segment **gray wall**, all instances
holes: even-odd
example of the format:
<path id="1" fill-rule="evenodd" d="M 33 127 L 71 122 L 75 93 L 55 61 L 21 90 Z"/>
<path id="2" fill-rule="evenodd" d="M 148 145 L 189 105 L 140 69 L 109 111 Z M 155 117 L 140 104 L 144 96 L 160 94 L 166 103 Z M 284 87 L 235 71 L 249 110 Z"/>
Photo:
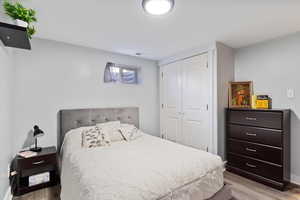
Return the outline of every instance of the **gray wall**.
<path id="1" fill-rule="evenodd" d="M 150 134 L 155 135 L 159 135 L 159 117 L 158 94 L 158 67 L 155 62 L 134 57 L 110 53 L 94 49 L 76 46 L 63 43 L 39 39 L 32 40 L 32 51 L 19 51 L 15 53 L 16 75 L 14 131 L 14 151 L 18 151 L 25 140 L 27 134 L 32 128 L 34 124 L 38 124 L 45 132 L 45 136 L 39 139 L 39 143 L 43 146 L 56 145 L 57 137 L 57 121 L 56 116 L 59 109 L 84 108 L 119 107 L 124 106 L 140 106 L 140 121 L 141 129 Z M 138 85 L 108 84 L 103 84 L 103 75 L 105 66 L 108 61 L 124 64 L 132 65 L 141 67 L 141 72 L 142 82 Z"/>
<path id="2" fill-rule="evenodd" d="M 14 67 L 11 60 L 11 53 L 10 49 L 5 48 L 1 43 L 0 46 L 0 103 L 0 150 L 1 154 L 0 159 L 0 199 L 2 199 L 8 187 L 8 166 L 11 160 L 12 156 L 12 105 L 13 85 Z"/>
<path id="3" fill-rule="evenodd" d="M 0 199 L 3 199 L 4 195 L 8 188 L 8 166 L 11 160 L 12 156 L 12 128 L 12 104 L 13 92 L 14 67 L 12 63 L 12 49 L 3 46 L 2 42 L 0 40 L 0 150 L 1 154 L 0 159 Z M 4 20 L 0 10 L 0 21 Z"/>
<path id="4" fill-rule="evenodd" d="M 234 50 L 231 48 L 223 44 L 218 42 L 217 44 L 216 42 L 217 56 L 217 91 L 216 89 L 217 95 L 217 111 L 216 116 L 217 114 L 218 128 L 217 127 L 218 135 L 218 155 L 220 155 L 225 161 L 225 125 L 226 115 L 225 110 L 228 106 L 228 92 L 229 86 L 228 82 L 233 81 L 234 79 Z"/>
<path id="5" fill-rule="evenodd" d="M 254 80 L 254 92 L 257 94 L 269 94 L 273 99 L 273 107 L 278 108 L 290 108 L 292 111 L 291 155 L 292 180 L 300 184 L 300 124 L 300 47 L 300 32 L 289 36 L 261 43 L 244 48 L 238 49 L 236 52 L 235 65 L 235 78 L 237 81 Z M 291 99 L 287 98 L 287 89 L 292 87 L 295 91 L 295 98 Z"/>

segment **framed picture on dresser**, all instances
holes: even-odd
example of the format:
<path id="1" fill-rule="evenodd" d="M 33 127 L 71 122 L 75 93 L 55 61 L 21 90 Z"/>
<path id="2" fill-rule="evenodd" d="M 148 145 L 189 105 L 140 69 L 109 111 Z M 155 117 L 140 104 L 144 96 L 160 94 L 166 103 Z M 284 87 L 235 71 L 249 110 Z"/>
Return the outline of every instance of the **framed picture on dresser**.
<path id="1" fill-rule="evenodd" d="M 253 82 L 251 81 L 247 81 L 243 82 L 230 82 L 229 91 L 229 107 L 232 108 L 251 108 L 252 99 L 253 91 Z"/>

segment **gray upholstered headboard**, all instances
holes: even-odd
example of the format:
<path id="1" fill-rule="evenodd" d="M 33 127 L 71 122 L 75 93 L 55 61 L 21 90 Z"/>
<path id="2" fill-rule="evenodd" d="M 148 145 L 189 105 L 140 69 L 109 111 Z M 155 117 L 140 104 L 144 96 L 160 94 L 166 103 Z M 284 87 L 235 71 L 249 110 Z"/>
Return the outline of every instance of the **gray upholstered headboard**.
<path id="1" fill-rule="evenodd" d="M 107 108 L 85 109 L 81 109 L 63 110 L 59 111 L 58 116 L 58 127 L 57 146 L 58 150 L 60 150 L 62 143 L 64 139 L 65 135 L 69 130 L 85 126 L 91 126 L 96 124 L 105 122 L 110 121 L 120 121 L 123 123 L 135 124 L 134 125 L 139 128 L 139 108 L 135 107 L 128 107 L 126 108 Z"/>

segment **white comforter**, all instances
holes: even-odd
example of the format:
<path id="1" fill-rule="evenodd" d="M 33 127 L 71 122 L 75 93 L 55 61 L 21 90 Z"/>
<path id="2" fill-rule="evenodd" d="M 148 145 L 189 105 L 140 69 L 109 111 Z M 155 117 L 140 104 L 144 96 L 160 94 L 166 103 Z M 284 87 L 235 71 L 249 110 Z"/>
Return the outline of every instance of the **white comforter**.
<path id="1" fill-rule="evenodd" d="M 64 200 L 146 200 L 169 199 L 195 199 L 188 195 L 184 198 L 174 198 L 176 191 L 184 190 L 188 193 L 200 187 L 204 187 L 211 182 L 211 188 L 202 191 L 197 200 L 209 198 L 215 193 L 222 188 L 223 184 L 222 167 L 222 162 L 221 158 L 206 152 L 183 146 L 155 137 L 144 134 L 142 137 L 130 142 L 117 142 L 108 147 L 102 147 L 87 149 L 80 147 L 80 128 L 67 133 L 62 149 L 63 157 L 61 182 L 62 186 L 61 199 Z M 206 183 L 201 185 L 201 177 L 206 177 Z M 194 187 L 184 188 L 186 186 L 194 184 Z"/>

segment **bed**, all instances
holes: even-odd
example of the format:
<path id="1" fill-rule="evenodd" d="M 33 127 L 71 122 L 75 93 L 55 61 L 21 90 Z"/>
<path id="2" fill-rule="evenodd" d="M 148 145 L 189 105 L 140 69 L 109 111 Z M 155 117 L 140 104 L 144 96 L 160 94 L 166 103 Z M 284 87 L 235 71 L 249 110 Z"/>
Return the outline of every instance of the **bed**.
<path id="1" fill-rule="evenodd" d="M 117 120 L 126 123 L 133 124 L 139 128 L 139 108 L 108 108 L 106 109 L 93 109 L 63 110 L 59 112 L 58 148 L 60 149 L 61 161 L 61 200 L 177 200 L 227 200 L 231 199 L 231 192 L 229 187 L 224 185 L 223 174 L 223 164 L 221 158 L 215 155 L 171 142 L 143 133 L 141 137 L 129 142 L 125 141 L 114 142 L 109 146 L 94 148 L 81 148 L 81 132 L 85 127 L 109 121 L 113 121 Z"/>

